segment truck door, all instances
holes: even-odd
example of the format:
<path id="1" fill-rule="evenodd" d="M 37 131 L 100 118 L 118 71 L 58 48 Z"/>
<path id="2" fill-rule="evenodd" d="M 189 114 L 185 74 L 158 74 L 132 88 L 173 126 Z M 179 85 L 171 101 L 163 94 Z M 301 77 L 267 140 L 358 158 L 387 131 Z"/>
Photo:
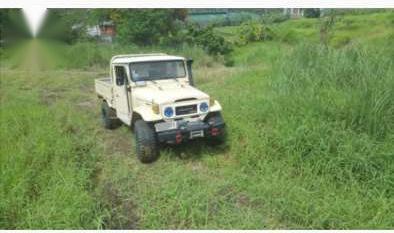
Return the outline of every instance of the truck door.
<path id="1" fill-rule="evenodd" d="M 115 65 L 113 70 L 114 74 L 113 73 L 114 81 L 114 101 L 117 117 L 122 121 L 127 124 L 130 122 L 128 94 L 127 89 L 127 82 L 128 84 L 126 69 L 124 66 L 119 65 Z"/>

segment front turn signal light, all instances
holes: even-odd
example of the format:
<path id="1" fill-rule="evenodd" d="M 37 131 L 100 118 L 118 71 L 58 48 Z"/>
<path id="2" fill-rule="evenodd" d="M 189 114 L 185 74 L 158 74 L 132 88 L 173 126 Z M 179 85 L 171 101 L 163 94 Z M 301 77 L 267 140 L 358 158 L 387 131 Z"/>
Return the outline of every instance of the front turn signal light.
<path id="1" fill-rule="evenodd" d="M 152 110 L 155 114 L 159 114 L 159 105 L 155 103 L 153 103 L 152 106 Z"/>
<path id="2" fill-rule="evenodd" d="M 215 99 L 211 98 L 210 97 L 209 104 L 211 106 L 213 106 L 215 103 Z"/>

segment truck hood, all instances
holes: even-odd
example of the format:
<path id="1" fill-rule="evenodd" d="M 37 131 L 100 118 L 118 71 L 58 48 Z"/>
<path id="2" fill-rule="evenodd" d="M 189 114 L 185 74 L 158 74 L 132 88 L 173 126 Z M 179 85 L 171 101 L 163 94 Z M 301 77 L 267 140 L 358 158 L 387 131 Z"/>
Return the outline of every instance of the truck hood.
<path id="1" fill-rule="evenodd" d="M 153 102 L 160 104 L 172 103 L 178 100 L 194 98 L 197 99 L 206 99 L 210 97 L 203 92 L 187 84 L 176 83 L 172 82 L 170 83 L 166 82 L 164 83 L 154 84 L 150 84 L 144 87 L 138 87 L 133 90 L 135 94 L 133 94 L 136 99 L 140 101 Z"/>

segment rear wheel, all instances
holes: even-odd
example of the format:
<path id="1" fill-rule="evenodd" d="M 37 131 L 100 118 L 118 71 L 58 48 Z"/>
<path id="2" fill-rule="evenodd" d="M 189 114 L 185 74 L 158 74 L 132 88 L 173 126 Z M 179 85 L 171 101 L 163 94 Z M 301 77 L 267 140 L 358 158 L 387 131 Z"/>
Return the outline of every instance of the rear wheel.
<path id="1" fill-rule="evenodd" d="M 135 143 L 137 158 L 143 163 L 149 163 L 153 162 L 158 159 L 159 155 L 158 144 L 155 133 L 152 127 L 148 125 L 145 121 L 141 120 L 137 120 L 134 124 Z"/>
<path id="2" fill-rule="evenodd" d="M 101 108 L 101 113 L 103 125 L 106 129 L 114 129 L 119 123 L 117 118 L 116 117 L 116 113 L 114 109 L 110 108 L 106 102 L 103 102 Z"/>

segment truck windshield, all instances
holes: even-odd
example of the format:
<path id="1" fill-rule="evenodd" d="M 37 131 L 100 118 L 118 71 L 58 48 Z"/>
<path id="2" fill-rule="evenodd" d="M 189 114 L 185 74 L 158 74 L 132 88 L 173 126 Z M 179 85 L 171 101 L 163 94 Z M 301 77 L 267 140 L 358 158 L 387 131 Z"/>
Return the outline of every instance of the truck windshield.
<path id="1" fill-rule="evenodd" d="M 186 76 L 186 74 L 183 60 L 173 60 L 169 61 L 161 61 L 139 62 L 130 64 L 130 70 L 133 81 L 138 81 L 159 80 L 184 77 Z"/>

